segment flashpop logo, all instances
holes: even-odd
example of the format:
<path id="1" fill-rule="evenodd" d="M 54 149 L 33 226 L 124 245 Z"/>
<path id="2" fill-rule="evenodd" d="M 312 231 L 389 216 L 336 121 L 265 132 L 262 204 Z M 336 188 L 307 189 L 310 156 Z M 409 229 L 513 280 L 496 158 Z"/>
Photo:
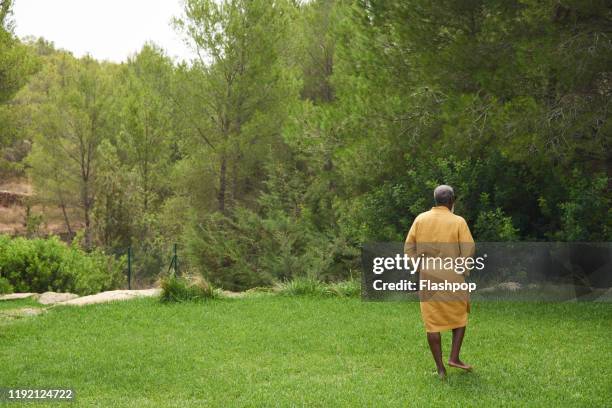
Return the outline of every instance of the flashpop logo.
<path id="1" fill-rule="evenodd" d="M 472 292 L 476 290 L 476 283 L 456 282 L 450 282 L 446 281 L 442 282 L 432 282 L 429 280 L 420 280 L 418 284 L 418 289 L 422 291 L 452 291 L 450 292 L 465 291 Z M 404 280 L 397 282 L 384 282 L 381 280 L 375 280 L 373 283 L 374 290 L 379 291 L 413 291 L 417 290 L 417 283 L 412 281 Z"/>

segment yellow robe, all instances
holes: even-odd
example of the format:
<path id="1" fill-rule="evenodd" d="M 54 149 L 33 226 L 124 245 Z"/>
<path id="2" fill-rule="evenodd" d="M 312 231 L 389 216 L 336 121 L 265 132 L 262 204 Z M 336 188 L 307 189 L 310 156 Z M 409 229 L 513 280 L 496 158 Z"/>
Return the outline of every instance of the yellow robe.
<path id="1" fill-rule="evenodd" d="M 466 221 L 461 217 L 454 214 L 445 206 L 436 206 L 429 211 L 419 214 L 415 219 L 410 229 L 405 242 L 404 252 L 411 257 L 423 256 L 433 258 L 428 267 L 421 267 L 419 279 L 439 283 L 444 281 L 461 283 L 465 282 L 463 274 L 458 274 L 453 270 L 434 262 L 433 257 L 444 258 L 473 257 L 475 250 L 474 242 Z M 466 326 L 470 307 L 468 293 L 464 291 L 454 292 L 446 291 L 420 290 L 420 305 L 421 313 L 427 332 L 438 332 L 455 328 Z"/>

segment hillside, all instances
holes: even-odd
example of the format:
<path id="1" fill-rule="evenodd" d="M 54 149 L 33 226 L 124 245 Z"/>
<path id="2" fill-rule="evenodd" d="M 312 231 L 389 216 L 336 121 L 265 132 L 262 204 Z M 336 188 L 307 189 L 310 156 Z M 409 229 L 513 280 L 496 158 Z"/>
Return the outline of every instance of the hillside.
<path id="1" fill-rule="evenodd" d="M 44 236 L 51 235 L 57 235 L 64 239 L 68 239 L 70 235 L 60 208 L 43 204 L 38 201 L 31 184 L 27 179 L 19 178 L 0 182 L 0 234 L 5 234 L 21 236 L 28 234 L 28 217 L 30 221 L 30 227 L 32 235 Z M 74 209 L 69 209 L 67 213 L 73 231 L 81 228 L 81 224 L 78 220 L 78 212 Z"/>

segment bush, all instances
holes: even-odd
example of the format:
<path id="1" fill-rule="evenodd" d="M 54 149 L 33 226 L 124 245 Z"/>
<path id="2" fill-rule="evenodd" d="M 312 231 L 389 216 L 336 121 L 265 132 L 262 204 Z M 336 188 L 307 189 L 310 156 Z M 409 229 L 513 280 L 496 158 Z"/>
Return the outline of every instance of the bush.
<path id="1" fill-rule="evenodd" d="M 609 192 L 610 179 L 604 174 L 585 174 L 575 169 L 567 182 L 568 188 L 568 194 L 564 201 L 559 204 L 561 229 L 552 236 L 553 239 L 564 241 L 609 241 L 612 237 L 612 197 Z"/>
<path id="2" fill-rule="evenodd" d="M 351 279 L 352 280 L 343 281 L 330 284 L 329 287 L 330 291 L 336 296 L 341 297 L 361 297 L 361 283 L 359 280 Z"/>
<path id="3" fill-rule="evenodd" d="M 277 284 L 277 293 L 289 296 L 329 296 L 333 294 L 325 284 L 317 280 L 310 278 L 296 278 L 292 280 L 283 282 Z"/>
<path id="4" fill-rule="evenodd" d="M 237 208 L 229 215 L 210 214 L 196 222 L 188 229 L 185 239 L 188 259 L 191 265 L 216 286 L 233 291 L 240 291 L 259 286 L 271 286 L 274 281 L 282 281 L 305 277 L 317 280 L 332 280 L 346 278 L 351 268 L 355 266 L 359 252 L 343 239 L 318 232 L 306 220 L 294 218 L 280 212 L 273 212 L 264 218 L 249 209 Z"/>
<path id="5" fill-rule="evenodd" d="M 216 289 L 201 277 L 197 276 L 186 278 L 178 277 L 173 274 L 166 277 L 161 280 L 161 287 L 162 291 L 160 299 L 163 302 L 173 302 L 196 301 L 219 298 L 221 295 L 220 291 Z"/>
<path id="6" fill-rule="evenodd" d="M 11 284 L 8 281 L 8 280 L 2 277 L 0 277 L 0 294 L 6 294 L 11 293 L 13 292 L 13 288 Z"/>
<path id="7" fill-rule="evenodd" d="M 116 288 L 123 282 L 124 259 L 116 259 L 97 250 L 88 253 L 75 246 L 69 246 L 62 242 L 56 237 L 41 239 L 10 238 L 5 236 L 0 236 L 0 273 L 17 292 L 43 292 L 47 291 L 70 292 L 85 295 Z"/>
<path id="8" fill-rule="evenodd" d="M 503 241 L 513 241 L 518 240 L 519 236 L 518 231 L 513 225 L 511 217 L 505 215 L 499 207 L 494 211 L 483 211 L 477 218 L 474 228 L 475 235 L 482 241 L 496 242 Z"/>

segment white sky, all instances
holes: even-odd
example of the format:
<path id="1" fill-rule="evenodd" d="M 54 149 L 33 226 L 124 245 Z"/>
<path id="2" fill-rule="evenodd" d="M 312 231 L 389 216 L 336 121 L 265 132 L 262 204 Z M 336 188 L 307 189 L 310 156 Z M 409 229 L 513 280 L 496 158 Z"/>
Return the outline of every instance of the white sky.
<path id="1" fill-rule="evenodd" d="M 152 41 L 166 50 L 167 55 L 180 59 L 191 59 L 193 54 L 180 35 L 176 33 L 170 24 L 171 18 L 182 14 L 182 0 L 14 0 L 13 17 L 16 34 L 20 37 L 31 36 L 42 37 L 53 42 L 57 48 L 69 50 L 78 57 L 88 54 L 99 60 L 110 60 L 116 62 L 125 61 L 128 56 L 140 50 L 145 41 Z"/>

